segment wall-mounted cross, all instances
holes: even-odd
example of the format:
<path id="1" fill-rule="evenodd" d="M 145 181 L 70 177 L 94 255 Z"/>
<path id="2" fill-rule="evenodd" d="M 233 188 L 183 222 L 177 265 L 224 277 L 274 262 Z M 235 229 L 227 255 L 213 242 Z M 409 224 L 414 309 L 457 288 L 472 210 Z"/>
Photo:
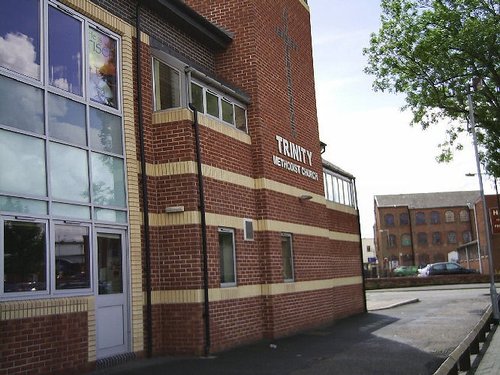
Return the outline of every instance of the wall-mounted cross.
<path id="1" fill-rule="evenodd" d="M 291 132 L 294 137 L 296 136 L 295 113 L 292 79 L 291 58 L 291 50 L 297 50 L 297 45 L 290 36 L 288 32 L 288 28 L 289 22 L 287 9 L 285 8 L 282 15 L 282 19 L 283 25 L 277 27 L 277 33 L 279 37 L 283 39 L 285 47 L 285 64 L 287 79 L 287 93 L 289 101 L 290 123 L 291 128 Z"/>

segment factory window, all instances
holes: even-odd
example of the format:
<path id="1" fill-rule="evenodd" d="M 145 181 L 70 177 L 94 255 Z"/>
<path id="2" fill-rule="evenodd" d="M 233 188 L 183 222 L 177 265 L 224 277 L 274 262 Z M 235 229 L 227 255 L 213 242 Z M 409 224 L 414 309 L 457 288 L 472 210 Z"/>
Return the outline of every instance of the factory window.
<path id="1" fill-rule="evenodd" d="M 441 243 L 441 233 L 439 232 L 433 232 L 432 235 L 432 244 L 435 245 L 440 245 Z"/>
<path id="2" fill-rule="evenodd" d="M 469 231 L 463 231 L 462 234 L 462 238 L 464 243 L 467 243 L 472 241 L 472 239 L 471 232 Z"/>
<path id="3" fill-rule="evenodd" d="M 408 225 L 409 225 L 409 217 L 408 213 L 404 212 L 406 213 L 401 213 L 399 216 L 399 221 L 401 226 Z"/>
<path id="4" fill-rule="evenodd" d="M 283 277 L 285 281 L 293 281 L 294 279 L 293 253 L 292 238 L 292 234 L 288 233 L 282 233 L 281 237 L 282 253 Z"/>
<path id="5" fill-rule="evenodd" d="M 448 243 L 451 244 L 456 244 L 457 242 L 457 236 L 455 231 L 452 231 L 448 232 Z"/>
<path id="6" fill-rule="evenodd" d="M 384 217 L 384 221 L 386 226 L 394 226 L 394 215 L 392 214 L 385 214 Z"/>
<path id="7" fill-rule="evenodd" d="M 450 223 L 455 221 L 455 215 L 453 211 L 449 210 L 448 209 L 445 213 L 445 222 Z"/>
<path id="8" fill-rule="evenodd" d="M 404 248 L 405 247 L 411 246 L 411 235 L 409 234 L 403 234 L 401 237 L 401 244 Z"/>
<path id="9" fill-rule="evenodd" d="M 220 268 L 220 281 L 222 286 L 232 286 L 236 285 L 236 259 L 235 254 L 234 231 L 233 229 L 219 228 L 218 232 L 219 242 Z"/>
<path id="10" fill-rule="evenodd" d="M 461 222 L 468 222 L 470 220 L 469 215 L 469 211 L 467 210 L 461 210 L 459 214 L 459 218 Z"/>
<path id="11" fill-rule="evenodd" d="M 432 211 L 431 214 L 431 220 L 430 218 L 431 224 L 439 224 L 440 222 L 440 213 L 437 211 Z"/>
<path id="12" fill-rule="evenodd" d="M 427 233 L 421 232 L 420 231 L 417 235 L 417 240 L 419 245 L 423 245 L 424 246 L 428 244 L 428 240 Z"/>
<path id="13" fill-rule="evenodd" d="M 425 213 L 423 212 L 417 212 L 416 215 L 416 224 L 418 225 L 422 225 L 426 223 Z"/>

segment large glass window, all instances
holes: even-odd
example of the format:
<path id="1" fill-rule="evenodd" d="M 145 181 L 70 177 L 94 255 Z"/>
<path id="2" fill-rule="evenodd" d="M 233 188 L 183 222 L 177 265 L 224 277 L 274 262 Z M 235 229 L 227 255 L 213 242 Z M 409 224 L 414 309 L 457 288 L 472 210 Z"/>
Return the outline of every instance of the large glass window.
<path id="1" fill-rule="evenodd" d="M 3 0 L 0 15 L 0 274 L 4 276 L 0 289 L 0 297 L 14 298 L 33 295 L 89 294 L 96 290 L 90 271 L 95 244 L 90 238 L 97 224 L 126 228 L 128 222 L 125 179 L 125 166 L 118 67 L 119 38 L 71 9 L 50 0 Z"/>
<path id="2" fill-rule="evenodd" d="M 89 192 L 88 167 L 87 162 L 87 153 L 83 150 L 73 147 L 50 142 L 49 146 L 51 165 L 51 190 L 53 198 L 81 202 L 89 202 L 90 197 Z"/>
<path id="3" fill-rule="evenodd" d="M 82 25 L 81 21 L 59 10 L 52 6 L 48 6 L 48 70 L 49 84 L 65 91 L 78 95 L 82 95 L 83 74 L 82 73 Z"/>
<path id="4" fill-rule="evenodd" d="M 43 140 L 37 138 L 11 132 L 0 129 L 0 193 L 8 193 L 30 195 L 43 196 L 47 196 L 46 179 L 45 154 L 45 148 Z"/>
<path id="5" fill-rule="evenodd" d="M 154 99 L 154 110 L 161 110 L 180 107 L 180 99 L 181 95 L 180 90 L 180 76 L 178 71 L 163 63 L 156 59 L 153 59 L 154 77 L 154 88 L 155 92 Z"/>
<path id="6" fill-rule="evenodd" d="M 325 198 L 330 201 L 349 206 L 355 207 L 356 203 L 353 181 L 348 179 L 348 178 L 337 174 L 327 169 L 323 169 L 323 174 L 325 193 Z"/>
<path id="7" fill-rule="evenodd" d="M 234 231 L 231 229 L 219 228 L 219 243 L 220 265 L 220 277 L 221 285 L 225 286 L 236 285 L 236 263 L 235 256 L 234 235 Z"/>
<path id="8" fill-rule="evenodd" d="M 283 277 L 285 281 L 293 281 L 294 279 L 293 253 L 292 242 L 292 235 L 289 233 L 284 233 L 281 235 L 282 255 L 282 259 Z"/>
<path id="9" fill-rule="evenodd" d="M 38 222 L 26 222 L 11 220 L 5 220 L 3 227 L 3 250 L 4 276 L 3 289 L 4 293 L 28 292 L 47 291 L 47 247 L 46 224 Z"/>
<path id="10" fill-rule="evenodd" d="M 88 87 L 89 95 L 91 100 L 97 103 L 114 108 L 118 108 L 118 88 L 117 65 L 117 41 L 113 38 L 89 26 L 88 31 L 88 57 L 89 63 L 88 70 L 89 74 Z"/>
<path id="11" fill-rule="evenodd" d="M 40 75 L 40 9 L 38 0 L 2 0 L 0 16 L 0 66 L 32 78 L 39 79 Z M 2 102 L 6 97 L 2 95 Z"/>
<path id="12" fill-rule="evenodd" d="M 21 130 L 40 134 L 44 134 L 44 127 L 43 92 L 39 89 L 2 76 L 0 74 L 0 125 L 12 127 Z M 18 115 L 22 113 L 22 117 Z"/>

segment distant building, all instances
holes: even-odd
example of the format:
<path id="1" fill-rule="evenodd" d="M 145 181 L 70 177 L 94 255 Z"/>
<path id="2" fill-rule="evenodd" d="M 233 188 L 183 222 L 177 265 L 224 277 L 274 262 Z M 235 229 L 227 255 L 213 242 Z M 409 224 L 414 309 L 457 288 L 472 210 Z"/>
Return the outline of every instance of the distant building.
<path id="1" fill-rule="evenodd" d="M 475 222 L 474 207 L 480 196 L 479 191 L 460 191 L 456 192 L 447 192 L 389 195 L 377 195 L 374 199 L 375 225 L 375 236 L 377 248 L 377 257 L 380 271 L 384 273 L 400 265 L 424 265 L 430 263 L 448 260 L 448 254 L 455 251 L 462 246 L 470 243 L 477 238 Z"/>

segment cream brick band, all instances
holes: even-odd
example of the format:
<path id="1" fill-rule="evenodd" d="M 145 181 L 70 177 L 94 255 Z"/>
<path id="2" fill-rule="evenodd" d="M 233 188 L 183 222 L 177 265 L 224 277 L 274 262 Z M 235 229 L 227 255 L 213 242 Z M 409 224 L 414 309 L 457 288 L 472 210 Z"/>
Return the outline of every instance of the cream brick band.
<path id="1" fill-rule="evenodd" d="M 29 300 L 6 302 L 0 302 L 0 321 L 38 317 L 45 316 L 66 314 L 84 312 L 86 312 L 94 308 L 93 297 L 74 297 L 70 298 L 57 298 L 51 299 Z"/>
<path id="2" fill-rule="evenodd" d="M 338 278 L 323 280 L 318 280 L 298 282 L 267 284 L 246 285 L 234 287 L 222 288 L 213 288 L 209 289 L 209 301 L 214 302 L 241 299 L 268 296 L 282 295 L 292 293 L 298 293 L 311 292 L 347 286 L 354 286 L 362 284 L 362 277 L 354 276 L 352 277 Z M 152 304 L 172 304 L 195 303 L 204 303 L 204 293 L 203 289 L 195 289 L 191 290 L 152 291 Z"/>

